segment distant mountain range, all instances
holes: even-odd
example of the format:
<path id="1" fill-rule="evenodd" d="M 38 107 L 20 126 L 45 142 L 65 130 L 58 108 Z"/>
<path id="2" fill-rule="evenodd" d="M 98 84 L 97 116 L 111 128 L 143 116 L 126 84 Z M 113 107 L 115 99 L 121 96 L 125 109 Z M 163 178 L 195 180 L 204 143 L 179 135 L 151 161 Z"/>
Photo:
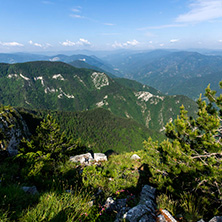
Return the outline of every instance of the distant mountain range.
<path id="1" fill-rule="evenodd" d="M 157 51 L 127 55 L 122 54 L 121 56 L 115 55 L 107 56 L 106 60 L 121 72 L 121 77 L 130 78 L 151 86 L 167 94 L 181 94 L 186 95 L 193 99 L 198 98 L 200 93 L 203 93 L 208 84 L 211 83 L 218 91 L 218 82 L 222 80 L 222 56 L 208 55 L 203 55 L 197 52 L 177 51 L 175 52 L 163 50 L 155 50 Z"/>
<path id="2" fill-rule="evenodd" d="M 79 111 L 93 109 L 99 107 L 109 110 L 114 114 L 118 116 L 134 120 L 141 124 L 151 129 L 162 130 L 167 122 L 177 116 L 179 112 L 179 107 L 183 104 L 193 116 L 197 105 L 190 99 L 184 96 L 166 96 L 153 88 L 130 80 L 122 79 L 112 79 L 104 73 L 93 70 L 76 68 L 66 63 L 58 62 L 39 61 L 34 62 L 11 64 L 0 64 L 0 102 L 4 105 L 9 105 L 31 109 L 43 109 L 67 111 Z"/>
<path id="3" fill-rule="evenodd" d="M 94 52 L 87 52 L 88 55 L 81 54 L 71 55 L 58 54 L 53 56 L 48 56 L 22 53 L 8 54 L 0 53 L 0 62 L 9 63 L 13 63 L 33 61 L 59 61 L 71 64 L 73 67 L 91 69 L 100 72 L 104 72 L 112 78 L 118 77 L 122 77 L 135 80 L 155 88 L 166 94 L 171 95 L 178 94 L 185 95 L 195 100 L 198 98 L 200 93 L 203 93 L 209 82 L 215 90 L 219 90 L 218 82 L 222 80 L 222 55 L 221 51 L 205 50 L 198 50 L 206 55 L 196 52 L 172 50 L 136 51 L 119 50 L 118 52 L 96 53 L 104 57 L 99 58 L 89 54 Z"/>
<path id="4" fill-rule="evenodd" d="M 21 63 L 33 61 L 62 61 L 60 62 L 70 63 L 74 66 L 76 65 L 77 68 L 88 68 L 96 70 L 104 70 L 107 74 L 116 75 L 114 74 L 119 74 L 118 71 L 113 69 L 112 66 L 105 62 L 95 56 L 89 56 L 81 54 L 73 55 L 70 56 L 61 54 L 56 55 L 52 56 L 48 56 L 35 54 L 23 53 L 13 53 L 15 54 L 0 53 L 0 63 L 7 63 L 11 64 L 16 63 Z"/>

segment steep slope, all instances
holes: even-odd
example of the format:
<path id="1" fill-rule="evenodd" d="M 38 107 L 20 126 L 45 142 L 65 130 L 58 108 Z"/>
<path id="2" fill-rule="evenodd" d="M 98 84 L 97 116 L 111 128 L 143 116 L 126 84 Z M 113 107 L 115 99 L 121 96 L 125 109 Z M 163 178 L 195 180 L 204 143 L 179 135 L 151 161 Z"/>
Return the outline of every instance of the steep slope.
<path id="1" fill-rule="evenodd" d="M 182 94 L 187 96 L 195 100 L 199 98 L 200 93 L 202 93 L 204 96 L 205 90 L 205 89 L 210 83 L 210 87 L 218 92 L 220 91 L 219 83 L 222 79 L 222 71 L 220 72 L 210 74 L 200 77 L 195 77 L 187 80 L 182 83 L 177 85 L 174 87 L 169 89 L 168 93 L 171 94 L 175 93 L 176 94 Z M 218 96 L 220 95 L 218 94 L 217 94 Z M 186 92 L 185 90 L 186 88 Z"/>
<path id="2" fill-rule="evenodd" d="M 169 120 L 176 117 L 179 112 L 179 107 L 183 104 L 193 116 L 196 107 L 195 103 L 186 97 L 182 96 L 165 96 L 153 89 L 143 85 L 139 86 L 136 82 L 137 87 L 128 87 L 125 79 L 120 83 L 109 77 L 106 74 L 85 69 L 78 69 L 64 63 L 58 62 L 28 62 L 30 63 L 8 64 L 0 64 L 0 102 L 6 105 L 18 106 L 33 109 L 45 109 L 69 111 L 79 111 L 91 109 L 98 107 L 102 107 L 109 110 L 116 115 L 133 119 L 149 128 L 158 130 L 162 129 Z"/>
<path id="3" fill-rule="evenodd" d="M 113 150 L 120 153 L 126 151 L 138 150 L 143 148 L 143 141 L 151 137 L 156 140 L 161 141 L 165 136 L 157 131 L 151 130 L 131 119 L 126 118 L 118 117 L 114 115 L 109 111 L 101 108 L 97 108 L 92 110 L 78 112 L 56 111 L 43 110 L 39 111 L 34 111 L 19 109 L 21 114 L 28 124 L 29 128 L 31 129 L 33 125 L 32 122 L 36 120 L 37 116 L 44 117 L 49 113 L 50 113 L 59 125 L 62 131 L 64 131 L 67 137 L 71 137 L 75 140 L 81 137 L 81 141 L 89 147 L 95 152 L 105 152 L 108 150 Z M 35 114 L 33 119 L 32 113 L 36 113 Z"/>

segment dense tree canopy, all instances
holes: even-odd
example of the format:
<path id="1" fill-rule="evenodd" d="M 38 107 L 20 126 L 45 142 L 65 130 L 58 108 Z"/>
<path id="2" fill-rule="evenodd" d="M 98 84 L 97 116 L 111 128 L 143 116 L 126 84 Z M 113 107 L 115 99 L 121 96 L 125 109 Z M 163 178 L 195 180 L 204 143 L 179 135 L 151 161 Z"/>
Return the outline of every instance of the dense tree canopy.
<path id="1" fill-rule="evenodd" d="M 168 139 L 159 144 L 158 142 L 154 142 L 150 139 L 144 143 L 145 147 L 149 154 L 148 157 L 149 161 L 148 162 L 151 174 L 149 179 L 151 183 L 156 184 L 161 189 L 165 189 L 177 195 L 181 195 L 181 193 L 186 192 L 202 199 L 202 207 L 211 206 L 211 213 L 208 208 L 208 214 L 218 212 L 222 205 L 221 195 L 222 191 L 221 183 L 222 181 L 222 154 L 221 131 L 222 97 L 222 94 L 218 97 L 216 96 L 216 92 L 211 90 L 208 85 L 205 95 L 207 99 L 207 102 L 202 99 L 201 96 L 197 102 L 198 106 L 197 118 L 195 119 L 187 116 L 187 112 L 182 105 L 180 114 L 174 122 L 171 122 L 166 125 L 166 135 Z M 219 86 L 222 88 L 222 81 Z"/>

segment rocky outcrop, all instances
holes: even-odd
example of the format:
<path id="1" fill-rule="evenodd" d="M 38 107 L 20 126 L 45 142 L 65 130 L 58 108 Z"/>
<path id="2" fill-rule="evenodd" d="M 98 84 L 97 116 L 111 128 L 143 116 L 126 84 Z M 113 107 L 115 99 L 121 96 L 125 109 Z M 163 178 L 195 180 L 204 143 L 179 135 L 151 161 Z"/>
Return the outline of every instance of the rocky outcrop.
<path id="1" fill-rule="evenodd" d="M 107 156 L 105 154 L 101 153 L 94 153 L 94 160 L 98 162 L 99 161 L 107 161 Z"/>
<path id="2" fill-rule="evenodd" d="M 26 137 L 30 135 L 29 129 L 28 129 L 27 125 L 18 111 L 11 107 L 1 107 L 0 114 L 0 132 L 2 137 L 0 145 L 0 150 L 5 150 L 12 156 L 17 154 L 18 152 L 18 146 L 20 142 L 22 137 Z"/>
<path id="3" fill-rule="evenodd" d="M 140 200 L 138 205 L 132 208 L 125 214 L 124 214 L 123 218 L 126 219 L 131 222 L 144 221 L 151 221 L 155 222 L 155 213 L 156 209 L 155 196 L 156 189 L 148 185 L 145 185 L 142 189 L 140 196 Z"/>
<path id="4" fill-rule="evenodd" d="M 133 154 L 130 159 L 132 160 L 136 160 L 141 159 L 137 154 Z"/>
<path id="5" fill-rule="evenodd" d="M 94 162 L 105 161 L 107 161 L 107 156 L 105 154 L 101 153 L 95 153 L 92 155 L 91 153 L 88 153 L 84 154 L 74 156 L 71 156 L 69 160 L 73 162 L 80 162 L 82 164 L 89 165 Z"/>
<path id="6" fill-rule="evenodd" d="M 71 156 L 69 160 L 73 162 L 80 162 L 81 164 L 86 163 L 84 164 L 89 164 L 93 159 L 92 155 L 90 154 L 92 153 L 87 153 L 85 154 L 77 155 L 75 156 Z"/>

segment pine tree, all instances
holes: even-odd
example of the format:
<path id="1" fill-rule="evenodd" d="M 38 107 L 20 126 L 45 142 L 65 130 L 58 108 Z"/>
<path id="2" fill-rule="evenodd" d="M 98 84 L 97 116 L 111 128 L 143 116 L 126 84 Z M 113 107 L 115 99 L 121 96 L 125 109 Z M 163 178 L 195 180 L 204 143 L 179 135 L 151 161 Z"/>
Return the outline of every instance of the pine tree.
<path id="1" fill-rule="evenodd" d="M 79 146 L 78 142 L 76 143 L 66 138 L 64 133 L 65 132 L 61 133 L 60 128 L 56 122 L 52 118 L 49 114 L 46 119 L 42 121 L 36 130 L 36 135 L 32 135 L 31 140 L 23 139 L 20 144 L 19 153 L 16 158 L 22 163 L 23 167 L 22 171 L 22 175 L 27 179 L 35 182 L 39 180 L 39 178 L 45 178 L 57 175 L 56 174 L 57 167 L 68 158 L 69 153 L 75 154 L 75 152 Z"/>
<path id="2" fill-rule="evenodd" d="M 197 102 L 198 106 L 197 118 L 188 117 L 187 112 L 182 105 L 180 114 L 174 122 L 174 123 L 171 122 L 166 125 L 166 135 L 168 139 L 159 144 L 150 139 L 143 144 L 148 153 L 148 162 L 152 176 L 150 178 L 151 183 L 158 185 L 159 189 L 165 189 L 179 196 L 183 192 L 188 192 L 196 196 L 200 195 L 206 197 L 208 204 L 212 207 L 211 210 L 216 209 L 220 209 L 222 205 L 222 189 L 221 185 L 222 181 L 222 145 L 221 140 L 222 130 L 221 125 L 222 103 L 222 94 L 218 97 L 216 96 L 216 92 L 211 90 L 208 85 L 205 95 L 208 101 L 208 103 L 201 98 L 201 94 Z M 222 89 L 222 81 L 220 85 Z"/>

